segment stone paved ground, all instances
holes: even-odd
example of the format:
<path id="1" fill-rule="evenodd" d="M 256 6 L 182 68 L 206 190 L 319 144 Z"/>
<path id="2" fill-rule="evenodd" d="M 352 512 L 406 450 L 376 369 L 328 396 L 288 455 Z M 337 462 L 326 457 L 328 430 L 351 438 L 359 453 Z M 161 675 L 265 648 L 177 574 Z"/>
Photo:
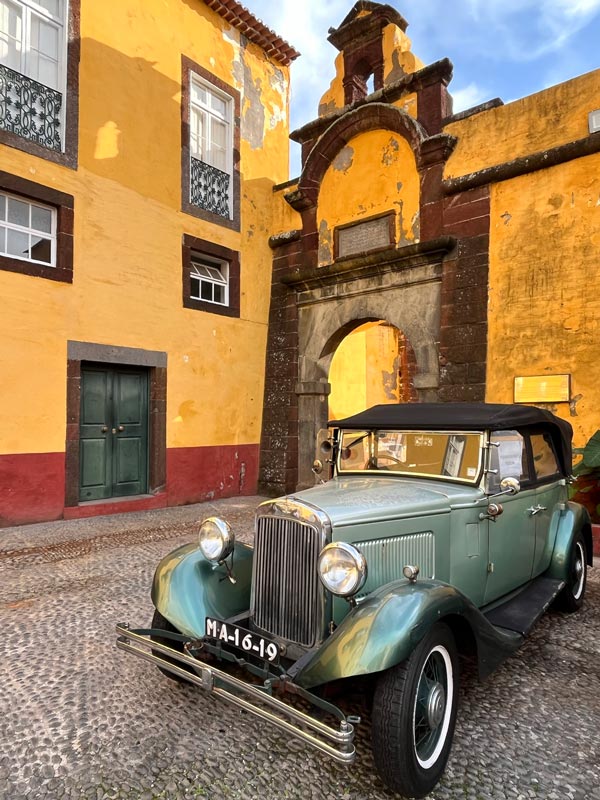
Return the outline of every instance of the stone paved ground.
<path id="1" fill-rule="evenodd" d="M 71 800 L 113 798 L 132 800 L 207 798 L 234 800 L 381 800 L 392 797 L 374 773 L 369 748 L 368 711 L 357 733 L 358 760 L 352 768 L 335 765 L 300 744 L 284 742 L 278 733 L 196 689 L 174 684 L 148 665 L 115 649 L 114 623 L 121 620 L 144 625 L 153 616 L 149 592 L 153 569 L 162 555 L 194 536 L 197 519 L 215 512 L 226 515 L 246 540 L 250 539 L 254 497 L 184 508 L 0 530 L 0 624 L 2 628 L 2 683 L 0 693 L 0 800 L 67 798 Z M 444 780 L 429 798 L 553 800 L 600 800 L 600 574 L 592 570 L 584 609 L 572 618 L 551 613 L 540 622 L 522 649 L 483 684 L 468 672 L 464 677 L 455 741 Z"/>

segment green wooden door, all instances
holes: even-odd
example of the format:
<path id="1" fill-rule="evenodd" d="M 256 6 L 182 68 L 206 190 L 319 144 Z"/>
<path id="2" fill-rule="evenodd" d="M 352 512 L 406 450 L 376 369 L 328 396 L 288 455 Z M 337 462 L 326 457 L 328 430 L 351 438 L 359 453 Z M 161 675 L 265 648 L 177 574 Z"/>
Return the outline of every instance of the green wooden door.
<path id="1" fill-rule="evenodd" d="M 93 367 L 82 367 L 80 430 L 80 501 L 143 494 L 147 492 L 148 432 L 148 376 L 146 371 L 127 368 Z"/>

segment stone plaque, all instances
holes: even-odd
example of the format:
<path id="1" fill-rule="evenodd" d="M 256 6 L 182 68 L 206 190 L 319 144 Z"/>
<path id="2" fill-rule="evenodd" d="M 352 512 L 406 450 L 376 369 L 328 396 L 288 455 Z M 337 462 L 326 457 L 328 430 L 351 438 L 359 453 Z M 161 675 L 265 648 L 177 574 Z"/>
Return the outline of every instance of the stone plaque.
<path id="1" fill-rule="evenodd" d="M 393 216 L 387 214 L 386 216 L 355 223 L 345 227 L 337 229 L 337 258 L 342 258 L 361 253 L 385 248 L 392 245 L 392 230 Z"/>

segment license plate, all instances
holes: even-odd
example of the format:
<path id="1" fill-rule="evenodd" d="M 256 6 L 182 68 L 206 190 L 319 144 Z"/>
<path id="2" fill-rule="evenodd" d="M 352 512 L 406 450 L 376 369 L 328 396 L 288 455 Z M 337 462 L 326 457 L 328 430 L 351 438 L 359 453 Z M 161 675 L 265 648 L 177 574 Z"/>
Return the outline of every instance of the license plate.
<path id="1" fill-rule="evenodd" d="M 218 642 L 232 646 L 242 651 L 272 663 L 279 662 L 279 646 L 274 642 L 259 636 L 243 628 L 211 618 L 206 617 L 205 636 Z"/>

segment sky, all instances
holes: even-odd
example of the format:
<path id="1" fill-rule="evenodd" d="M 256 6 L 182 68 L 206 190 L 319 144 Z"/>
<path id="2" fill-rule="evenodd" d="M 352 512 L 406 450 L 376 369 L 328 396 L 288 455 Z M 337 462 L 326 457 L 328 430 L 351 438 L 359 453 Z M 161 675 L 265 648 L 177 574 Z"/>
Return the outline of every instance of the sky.
<path id="1" fill-rule="evenodd" d="M 449 87 L 454 100 L 454 111 L 459 111 L 497 97 L 507 103 L 600 67 L 600 0 L 389 0 L 388 4 L 396 8 L 409 23 L 407 33 L 412 42 L 412 50 L 426 64 L 448 57 L 454 65 L 454 77 Z M 334 61 L 337 51 L 327 40 L 328 29 L 339 25 L 354 5 L 352 0 L 242 0 L 247 9 L 303 54 L 293 64 L 291 70 L 291 130 L 295 129 L 317 117 L 319 101 L 335 74 Z M 299 147 L 292 142 L 290 176 L 296 176 L 300 173 Z M 598 106 L 600 108 L 600 76 Z"/>

